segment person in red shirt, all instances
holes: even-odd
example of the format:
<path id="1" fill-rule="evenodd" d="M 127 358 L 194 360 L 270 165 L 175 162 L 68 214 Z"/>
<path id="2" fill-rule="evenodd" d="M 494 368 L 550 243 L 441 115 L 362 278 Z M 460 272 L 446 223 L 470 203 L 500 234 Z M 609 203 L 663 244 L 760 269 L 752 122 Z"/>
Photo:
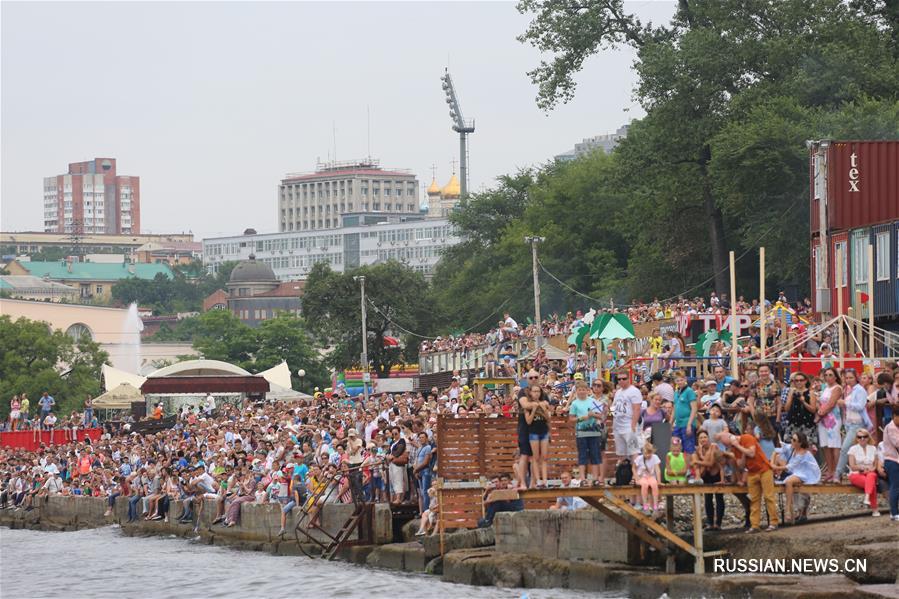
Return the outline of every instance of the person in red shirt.
<path id="1" fill-rule="evenodd" d="M 748 474 L 748 492 L 750 504 L 750 527 L 746 533 L 754 533 L 760 531 L 761 513 L 761 503 L 764 498 L 769 520 L 767 531 L 778 530 L 779 520 L 775 495 L 775 486 L 772 467 L 757 439 L 752 434 L 743 434 L 738 436 L 725 432 L 719 435 L 720 439 L 741 455 L 743 456 Z"/>
<path id="2" fill-rule="evenodd" d="M 90 446 L 87 446 L 79 458 L 78 465 L 79 475 L 82 477 L 86 477 L 92 471 L 92 455 Z"/>

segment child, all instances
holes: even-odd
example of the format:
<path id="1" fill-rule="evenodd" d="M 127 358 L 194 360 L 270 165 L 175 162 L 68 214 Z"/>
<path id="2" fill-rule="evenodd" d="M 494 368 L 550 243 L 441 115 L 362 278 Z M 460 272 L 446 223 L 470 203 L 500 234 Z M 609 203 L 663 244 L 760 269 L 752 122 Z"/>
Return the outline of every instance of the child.
<path id="1" fill-rule="evenodd" d="M 665 471 L 665 479 L 668 483 L 677 484 L 684 484 L 687 480 L 687 473 L 688 467 L 686 458 L 682 451 L 682 441 L 677 437 L 671 437 L 671 450 L 666 454 Z"/>
<path id="2" fill-rule="evenodd" d="M 643 506 L 643 511 L 647 513 L 652 513 L 654 504 L 656 510 L 662 510 L 662 505 L 659 499 L 660 467 L 661 462 L 659 458 L 655 453 L 655 449 L 653 445 L 647 442 L 644 446 L 642 454 L 635 459 L 633 464 L 634 478 L 641 488 L 641 495 Z M 648 500 L 651 488 L 653 504 L 651 505 Z"/>
<path id="3" fill-rule="evenodd" d="M 433 534 L 437 532 L 436 522 L 439 511 L 437 500 L 437 496 L 436 487 L 431 486 L 427 491 L 430 499 L 429 508 L 422 512 L 420 526 L 415 536 L 423 536 L 429 533 Z"/>
<path id="4" fill-rule="evenodd" d="M 716 403 L 711 405 L 708 411 L 708 419 L 704 421 L 700 427 L 700 431 L 705 431 L 712 442 L 716 443 L 719 451 L 719 455 L 724 459 L 724 474 L 722 478 L 726 481 L 731 479 L 735 470 L 736 463 L 725 444 L 719 441 L 715 441 L 719 434 L 728 430 L 727 422 L 722 417 L 722 410 L 720 404 Z"/>
<path id="5" fill-rule="evenodd" d="M 717 382 L 714 380 L 709 380 L 704 383 L 703 392 L 700 400 L 699 409 L 703 414 L 707 414 L 711 407 L 718 404 L 721 399 L 721 394 L 717 392 Z"/>

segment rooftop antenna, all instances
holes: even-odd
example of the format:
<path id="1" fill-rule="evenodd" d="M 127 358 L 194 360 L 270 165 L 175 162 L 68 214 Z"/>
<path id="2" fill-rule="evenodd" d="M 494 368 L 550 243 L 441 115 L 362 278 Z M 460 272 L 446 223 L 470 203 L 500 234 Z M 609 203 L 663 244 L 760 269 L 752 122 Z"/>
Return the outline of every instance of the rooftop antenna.
<path id="1" fill-rule="evenodd" d="M 370 120 L 370 107 L 371 106 L 367 105 L 367 155 L 370 160 L 371 157 L 371 151 Z"/>
<path id="2" fill-rule="evenodd" d="M 333 161 L 336 162 L 337 160 L 337 155 L 336 132 L 336 121 L 332 121 L 332 128 L 333 150 Z"/>
<path id="3" fill-rule="evenodd" d="M 441 78 L 443 90 L 446 94 L 446 101 L 450 109 L 450 117 L 453 123 L 452 130 L 458 132 L 460 137 L 460 197 L 466 197 L 468 186 L 468 134 L 473 133 L 475 129 L 474 120 L 465 122 L 452 80 L 447 67 L 444 74 Z"/>

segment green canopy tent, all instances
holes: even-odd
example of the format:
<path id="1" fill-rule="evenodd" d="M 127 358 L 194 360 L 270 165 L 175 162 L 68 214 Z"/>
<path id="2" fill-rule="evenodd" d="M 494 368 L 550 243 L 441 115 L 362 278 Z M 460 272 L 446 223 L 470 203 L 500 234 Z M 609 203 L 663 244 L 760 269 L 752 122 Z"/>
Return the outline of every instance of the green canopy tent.
<path id="1" fill-rule="evenodd" d="M 597 377 L 601 379 L 602 373 L 602 361 L 603 343 L 608 341 L 624 339 L 631 339 L 635 338 L 635 334 L 633 325 L 627 315 L 623 314 L 617 314 L 605 313 L 594 319 L 591 326 L 589 337 L 597 342 Z"/>

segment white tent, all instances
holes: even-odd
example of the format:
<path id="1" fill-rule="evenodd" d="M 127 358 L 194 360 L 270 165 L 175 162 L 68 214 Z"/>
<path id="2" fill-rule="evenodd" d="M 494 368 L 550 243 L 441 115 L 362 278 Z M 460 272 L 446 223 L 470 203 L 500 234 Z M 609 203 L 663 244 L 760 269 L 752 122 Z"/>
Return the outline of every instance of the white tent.
<path id="1" fill-rule="evenodd" d="M 94 399 L 93 402 L 94 407 L 98 409 L 130 409 L 133 402 L 137 402 L 144 401 L 139 389 L 126 382 L 124 382 L 119 385 Z"/>
<path id="2" fill-rule="evenodd" d="M 282 361 L 280 364 L 258 374 L 257 376 L 261 376 L 267 380 L 270 384 L 277 385 L 288 390 L 292 389 L 291 377 L 291 373 L 286 361 Z"/>
<path id="3" fill-rule="evenodd" d="M 102 375 L 104 383 L 104 391 L 109 391 L 115 389 L 125 382 L 136 389 L 140 389 L 147 377 L 145 377 L 112 367 L 105 364 L 102 367 Z"/>

